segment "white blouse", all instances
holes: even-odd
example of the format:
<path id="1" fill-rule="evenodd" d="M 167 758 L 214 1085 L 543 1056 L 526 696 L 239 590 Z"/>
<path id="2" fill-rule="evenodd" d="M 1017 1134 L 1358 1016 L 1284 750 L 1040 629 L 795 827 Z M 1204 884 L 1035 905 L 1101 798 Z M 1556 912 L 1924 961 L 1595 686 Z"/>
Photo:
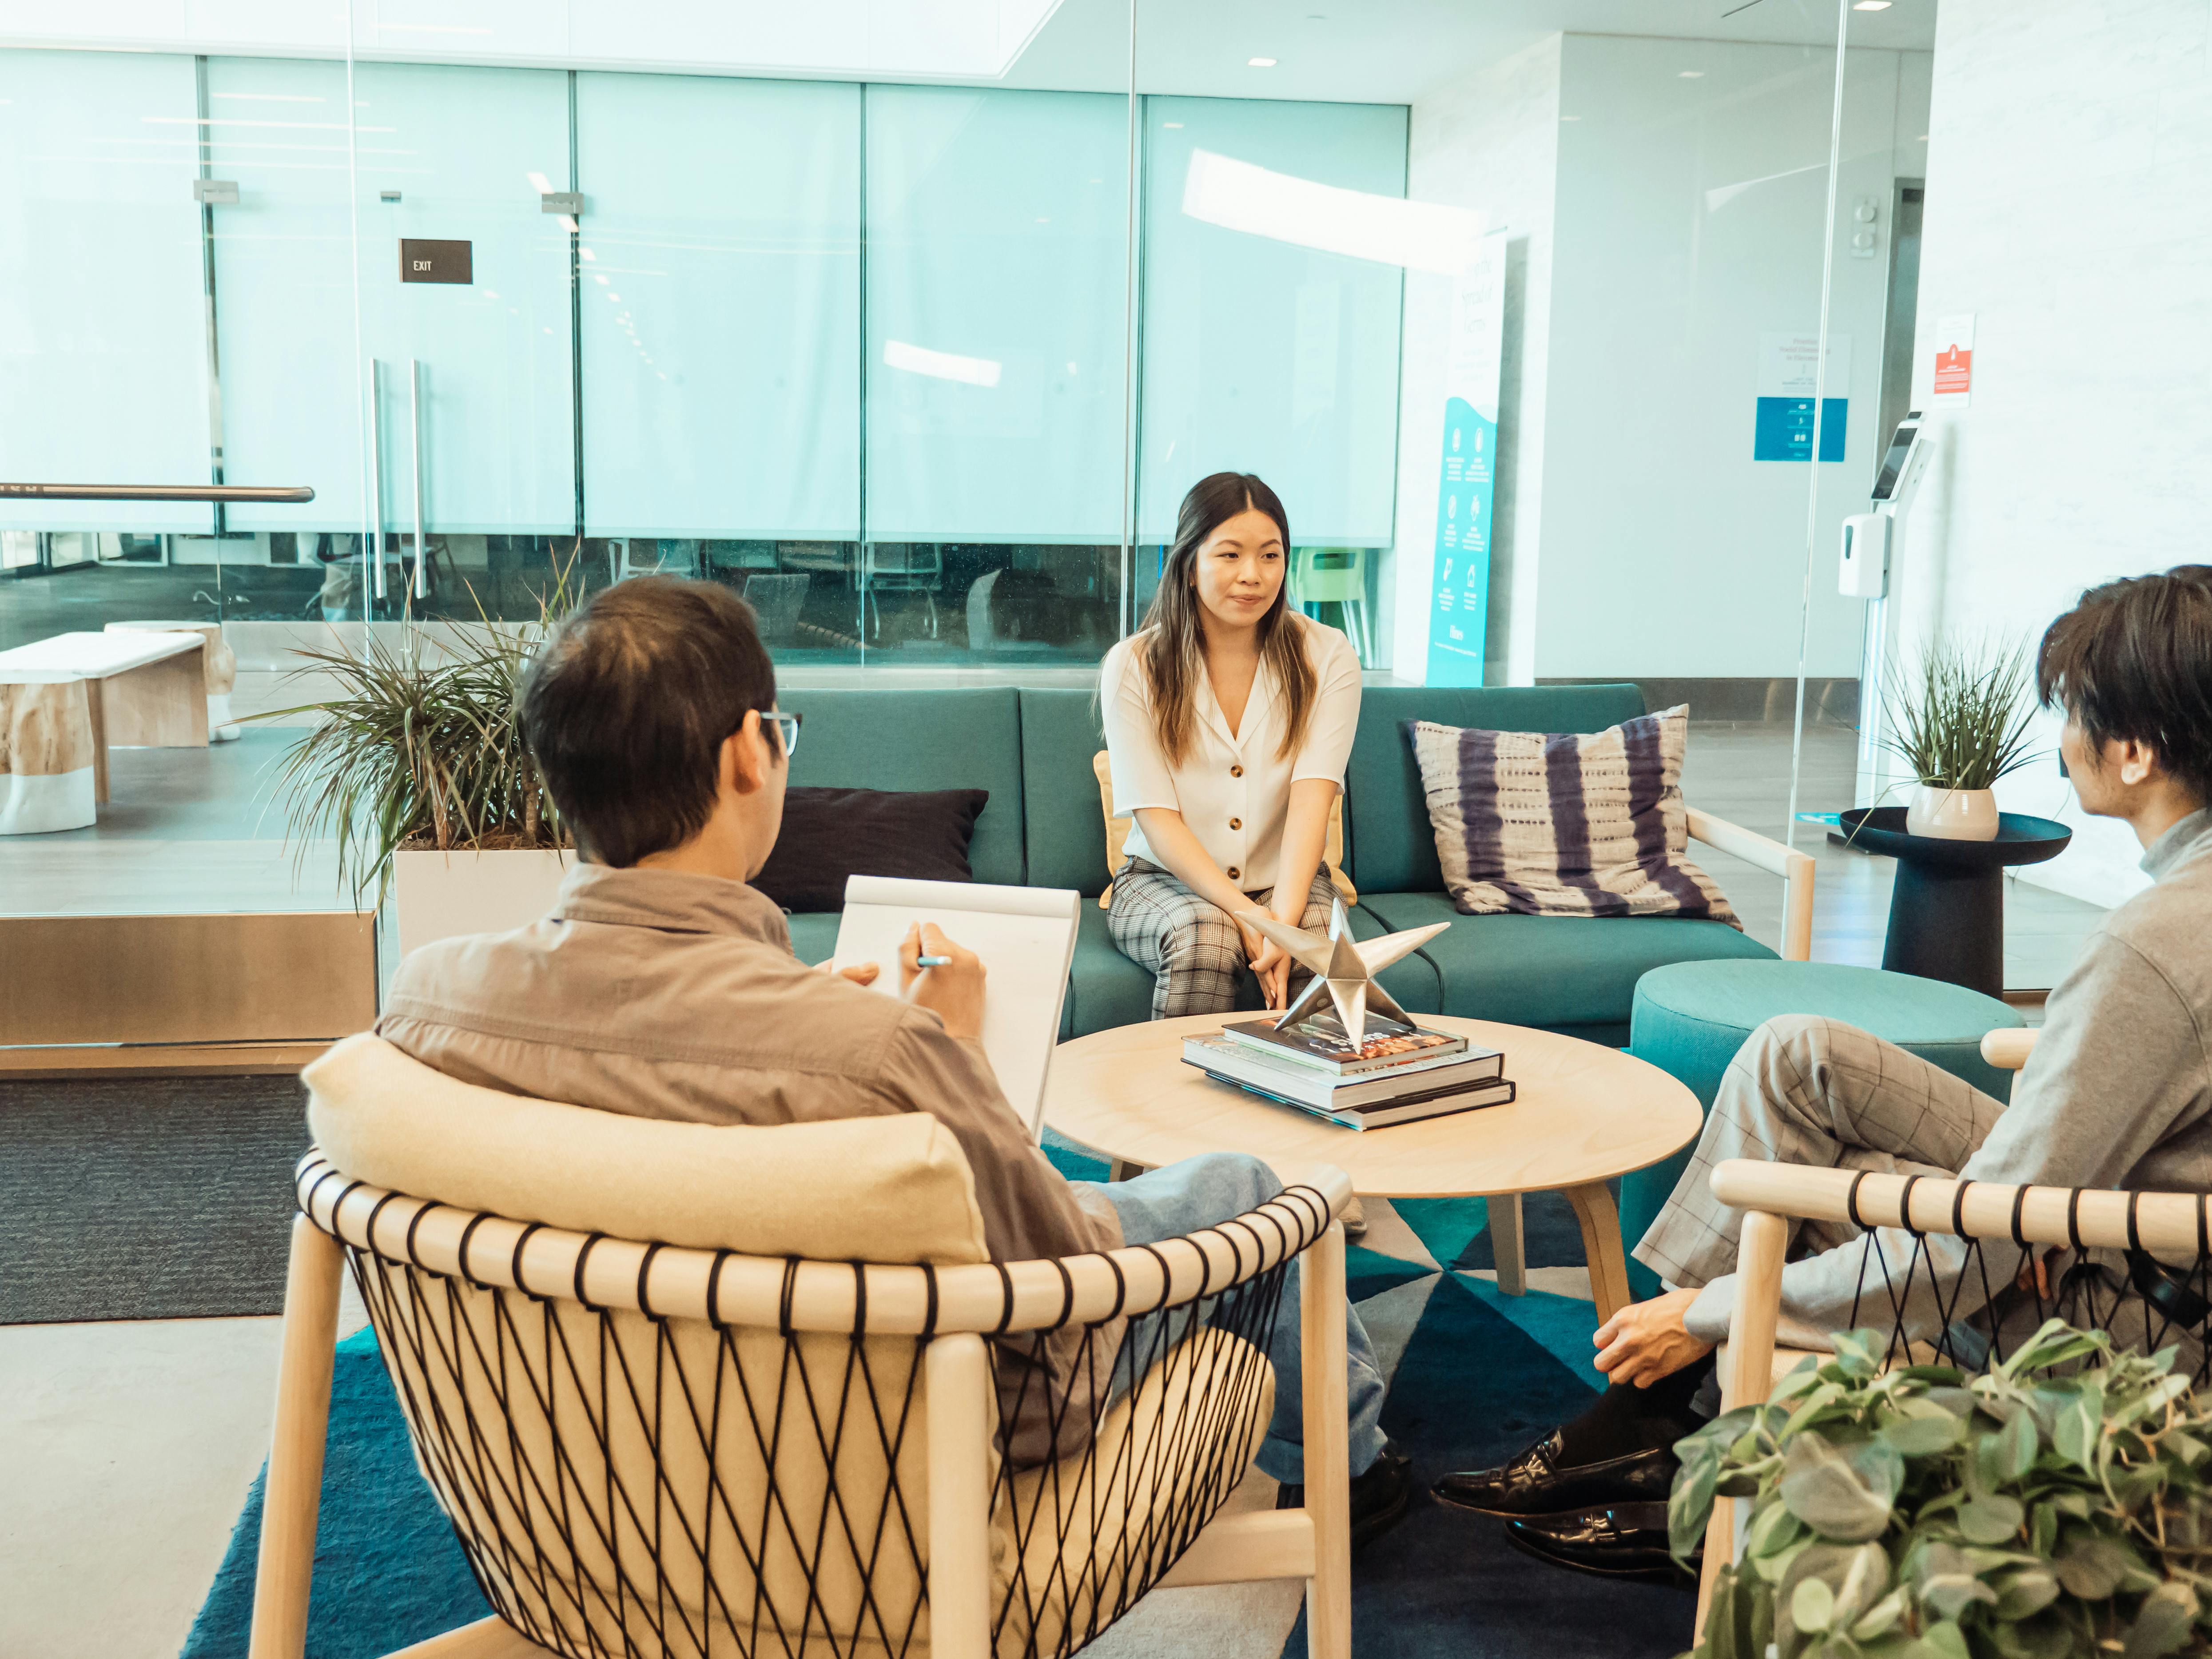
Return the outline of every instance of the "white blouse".
<path id="1" fill-rule="evenodd" d="M 1303 779 L 1323 779 L 1341 786 L 1354 735 L 1361 691 L 1361 665 L 1343 633 L 1292 612 L 1290 620 L 1301 629 L 1317 684 L 1303 742 L 1293 753 L 1280 755 L 1285 708 L 1277 677 L 1263 660 L 1237 732 L 1232 734 L 1206 674 L 1200 672 L 1194 701 L 1195 719 L 1189 749 L 1180 766 L 1170 766 L 1153 734 L 1148 678 L 1133 649 L 1147 633 L 1117 642 L 1102 663 L 1101 706 L 1109 756 L 1116 817 L 1149 807 L 1177 810 L 1211 859 L 1245 892 L 1267 890 L 1275 884 L 1291 783 Z M 1133 823 L 1125 846 L 1127 854 L 1164 866 Z"/>

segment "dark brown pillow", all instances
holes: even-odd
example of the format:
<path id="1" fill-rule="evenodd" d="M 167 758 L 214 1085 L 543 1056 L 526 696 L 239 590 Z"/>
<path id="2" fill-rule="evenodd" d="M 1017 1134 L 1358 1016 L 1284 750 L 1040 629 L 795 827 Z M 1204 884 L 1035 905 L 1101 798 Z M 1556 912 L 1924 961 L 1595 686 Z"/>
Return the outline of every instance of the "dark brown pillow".
<path id="1" fill-rule="evenodd" d="M 966 882 L 973 879 L 968 853 L 975 822 L 989 797 L 982 789 L 910 792 L 805 787 L 787 789 L 781 829 L 771 855 L 751 884 L 787 911 L 800 913 L 837 911 L 842 908 L 849 874 Z"/>

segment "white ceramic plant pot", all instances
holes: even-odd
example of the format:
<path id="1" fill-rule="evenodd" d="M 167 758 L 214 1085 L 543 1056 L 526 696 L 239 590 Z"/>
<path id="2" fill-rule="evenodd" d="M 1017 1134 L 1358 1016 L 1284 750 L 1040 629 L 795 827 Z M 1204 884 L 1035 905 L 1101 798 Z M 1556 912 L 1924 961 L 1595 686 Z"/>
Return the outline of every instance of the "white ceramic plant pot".
<path id="1" fill-rule="evenodd" d="M 575 858 L 572 851 L 547 849 L 499 851 L 399 852 L 394 854 L 393 890 L 401 956 L 430 943 L 457 935 L 512 931 L 550 913 L 562 877 Z"/>
<path id="2" fill-rule="evenodd" d="M 1922 836 L 1972 841 L 1992 841 L 1999 833 L 1999 814 L 1993 789 L 1965 790 L 1940 787 L 1923 783 L 1916 786 L 1906 811 L 1907 832 Z"/>

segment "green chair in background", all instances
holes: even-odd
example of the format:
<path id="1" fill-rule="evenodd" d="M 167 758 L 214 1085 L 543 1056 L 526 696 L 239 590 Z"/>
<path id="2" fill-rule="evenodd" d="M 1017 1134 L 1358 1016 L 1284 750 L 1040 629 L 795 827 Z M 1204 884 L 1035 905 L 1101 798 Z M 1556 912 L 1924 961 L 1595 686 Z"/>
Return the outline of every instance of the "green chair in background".
<path id="1" fill-rule="evenodd" d="M 1367 585 L 1370 550 L 1363 547 L 1297 547 L 1293 551 L 1291 573 L 1291 599 L 1307 615 L 1315 615 L 1321 605 L 1335 606 L 1337 625 L 1347 635 L 1363 666 L 1371 664 L 1376 655 L 1370 623 Z"/>
<path id="2" fill-rule="evenodd" d="M 1816 1014 L 1859 1027 L 1940 1066 L 1998 1100 L 2008 1100 L 2012 1073 L 1984 1060 L 1979 1045 L 1987 1032 L 2024 1024 L 2017 1012 L 1996 999 L 1952 984 L 1879 969 L 1830 963 L 1746 959 L 1682 962 L 1650 969 L 1636 983 L 1628 1052 L 1655 1065 L 1688 1086 L 1709 1115 L 1723 1076 L 1744 1042 L 1765 1020 L 1785 1014 Z M 1624 1241 L 1632 1253 L 1688 1166 L 1691 1148 L 1624 1178 L 1620 1206 Z M 1631 1255 L 1628 1269 L 1632 1292 L 1639 1301 L 1659 1293 L 1658 1277 Z"/>

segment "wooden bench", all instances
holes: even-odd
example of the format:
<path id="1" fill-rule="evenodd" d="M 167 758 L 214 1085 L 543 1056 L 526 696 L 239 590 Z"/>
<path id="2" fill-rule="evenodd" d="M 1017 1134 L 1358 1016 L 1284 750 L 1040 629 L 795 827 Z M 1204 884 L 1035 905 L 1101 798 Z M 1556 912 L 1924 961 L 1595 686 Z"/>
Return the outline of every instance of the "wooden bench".
<path id="1" fill-rule="evenodd" d="M 0 652 L 0 681 L 14 671 L 75 675 L 85 681 L 92 723 L 96 801 L 110 799 L 107 750 L 114 746 L 206 747 L 210 739 L 204 656 L 205 641 L 199 632 L 120 633 L 73 632 Z"/>

